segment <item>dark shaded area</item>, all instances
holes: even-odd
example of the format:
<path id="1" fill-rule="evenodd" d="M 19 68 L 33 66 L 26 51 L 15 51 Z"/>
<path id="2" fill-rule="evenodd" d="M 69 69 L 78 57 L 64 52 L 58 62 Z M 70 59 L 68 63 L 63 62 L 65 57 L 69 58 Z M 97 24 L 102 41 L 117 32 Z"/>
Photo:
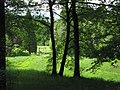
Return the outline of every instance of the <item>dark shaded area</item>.
<path id="1" fill-rule="evenodd" d="M 5 65 L 6 67 L 5 62 L 5 19 L 4 6 L 4 1 L 6 0 L 0 0 L 0 90 L 5 90 L 6 86 L 5 75 L 5 70 L 4 72 L 5 69 Z"/>
<path id="2" fill-rule="evenodd" d="M 105 81 L 101 80 L 94 79 L 78 78 L 72 78 L 56 76 L 56 78 L 54 75 L 54 77 L 47 73 L 43 71 L 44 72 L 41 72 L 33 70 L 12 70 L 7 72 L 7 90 L 120 90 L 120 83 L 110 82 Z"/>
<path id="3" fill-rule="evenodd" d="M 5 67 L 5 19 L 4 6 L 4 0 L 0 0 L 0 69 L 3 69 L 4 71 Z"/>

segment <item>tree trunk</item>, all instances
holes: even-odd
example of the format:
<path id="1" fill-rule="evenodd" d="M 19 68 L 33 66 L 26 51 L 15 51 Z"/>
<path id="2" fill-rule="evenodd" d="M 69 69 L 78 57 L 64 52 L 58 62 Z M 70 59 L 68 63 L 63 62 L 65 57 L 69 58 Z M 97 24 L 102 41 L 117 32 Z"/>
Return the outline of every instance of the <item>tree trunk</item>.
<path id="1" fill-rule="evenodd" d="M 4 6 L 4 0 L 0 0 L 0 88 L 1 90 L 5 90 L 6 86 L 5 73 L 2 71 L 4 71 L 6 66 L 5 61 L 5 55 L 6 57 L 5 52 L 5 19 Z"/>
<path id="2" fill-rule="evenodd" d="M 67 22 L 66 25 L 67 23 L 66 31 L 67 29 L 66 39 L 64 53 L 62 59 L 61 65 L 59 73 L 60 76 L 63 76 L 64 68 L 66 60 L 67 53 L 69 44 L 70 30 L 70 12 L 68 6 L 68 4 L 69 0 L 67 0 L 66 3 L 66 8 L 67 20 L 66 18 Z"/>
<path id="3" fill-rule="evenodd" d="M 55 44 L 54 31 L 54 19 L 52 7 L 53 6 L 53 2 L 50 0 L 49 1 L 50 17 L 51 17 L 50 20 L 50 30 L 51 36 L 52 48 L 53 52 L 52 50 L 53 58 L 53 64 L 52 75 L 57 75 L 56 66 L 56 51 Z"/>
<path id="4" fill-rule="evenodd" d="M 76 0 L 72 0 L 72 11 L 74 26 L 74 44 L 75 58 L 75 64 L 74 73 L 74 77 L 80 77 L 79 64 L 79 36 L 78 23 L 78 17 L 76 11 Z"/>
<path id="5" fill-rule="evenodd" d="M 29 42 L 29 46 L 28 50 L 30 54 L 32 53 L 36 53 L 37 51 L 37 45 L 35 32 L 31 30 L 29 30 L 28 33 Z"/>

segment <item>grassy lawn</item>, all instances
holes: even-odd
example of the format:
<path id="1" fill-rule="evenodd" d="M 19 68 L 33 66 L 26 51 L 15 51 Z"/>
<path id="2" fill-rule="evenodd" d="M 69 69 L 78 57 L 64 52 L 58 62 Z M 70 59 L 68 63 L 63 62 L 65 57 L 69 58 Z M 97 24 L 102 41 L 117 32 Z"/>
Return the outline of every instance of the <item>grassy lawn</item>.
<path id="1" fill-rule="evenodd" d="M 7 90 L 120 90 L 120 67 L 116 68 L 112 68 L 114 67 L 110 66 L 110 63 L 104 63 L 101 67 L 95 74 L 90 72 L 91 71 L 86 71 L 87 68 L 91 66 L 91 64 L 90 64 L 92 60 L 88 59 L 85 59 L 81 60 L 81 69 L 82 67 L 81 76 L 83 77 L 87 77 L 85 78 L 70 78 L 72 77 L 69 77 L 73 75 L 73 71 L 69 70 L 70 69 L 65 68 L 65 72 L 64 75 L 68 77 L 62 77 L 56 76 L 58 77 L 52 77 L 47 71 L 46 73 L 47 57 L 43 55 L 39 56 L 33 55 L 31 56 L 27 56 L 11 57 L 7 57 Z M 118 65 L 120 65 L 120 62 L 118 62 Z M 105 80 L 102 80 L 103 79 Z M 112 82 L 113 81 L 115 82 Z"/>
<path id="2" fill-rule="evenodd" d="M 81 68 L 83 68 L 83 71 L 81 73 L 82 76 L 90 78 L 92 77 L 95 78 L 100 78 L 105 80 L 108 81 L 120 82 L 120 61 L 118 61 L 117 65 L 119 66 L 116 68 L 115 69 L 112 65 L 111 67 L 111 63 L 107 62 L 104 62 L 102 66 L 101 64 L 101 66 L 97 71 L 96 73 L 91 73 L 91 71 L 87 71 L 86 73 L 86 69 L 90 67 L 91 65 L 92 60 L 88 59 L 84 58 L 86 59 L 81 60 Z"/>

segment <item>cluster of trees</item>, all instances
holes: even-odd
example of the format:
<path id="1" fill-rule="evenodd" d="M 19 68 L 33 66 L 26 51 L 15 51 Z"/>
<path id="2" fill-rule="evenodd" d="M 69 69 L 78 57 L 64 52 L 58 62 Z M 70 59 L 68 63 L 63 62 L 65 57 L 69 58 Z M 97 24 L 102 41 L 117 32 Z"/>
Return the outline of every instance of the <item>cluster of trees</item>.
<path id="1" fill-rule="evenodd" d="M 53 57 L 52 56 L 53 62 L 53 69 L 52 73 L 53 75 L 57 75 L 56 66 L 57 65 L 56 58 L 57 58 L 56 51 L 56 42 L 55 38 L 54 21 L 54 15 L 53 6 L 55 5 L 56 1 L 57 0 L 50 0 L 45 2 L 43 2 L 48 4 L 50 13 L 50 18 L 48 22 L 48 18 L 44 17 L 40 15 L 39 16 L 35 15 L 33 16 L 31 12 L 33 12 L 28 8 L 31 7 L 35 7 L 38 5 L 39 7 L 39 4 L 31 2 L 33 1 L 31 0 L 27 3 L 23 1 L 19 0 L 11 1 L 7 0 L 6 3 L 6 49 L 8 53 L 8 54 L 6 55 L 11 56 L 15 53 L 12 53 L 12 50 L 17 47 L 22 48 L 22 50 L 26 50 L 29 51 L 29 54 L 34 53 L 32 52 L 36 53 L 37 47 L 37 39 L 41 41 L 42 41 L 40 36 L 42 36 L 42 38 L 43 40 L 43 37 L 45 38 L 43 41 L 44 45 L 45 45 L 46 40 L 48 44 L 49 38 L 51 38 L 52 53 Z M 79 75 L 79 36 L 78 25 L 78 21 L 77 22 L 75 21 L 79 19 L 75 18 L 77 17 L 76 10 L 76 1 L 74 2 L 73 0 L 71 7 L 73 8 L 69 10 L 68 3 L 70 1 L 68 1 L 64 3 L 68 6 L 65 6 L 69 13 L 73 14 L 74 18 L 74 20 L 73 20 L 75 27 L 74 25 L 75 33 L 74 31 L 75 43 L 74 41 L 75 47 L 75 51 L 77 51 L 77 53 L 75 53 L 75 59 L 76 65 L 74 66 L 77 66 L 75 72 L 77 69 L 78 77 Z M 66 43 L 66 48 L 64 52 L 63 65 L 63 66 L 61 69 L 61 73 L 63 73 L 65 63 L 67 52 L 68 47 L 68 43 Z M 70 17 L 68 14 L 67 20 L 68 24 L 67 29 L 68 27 L 68 35 L 70 32 Z M 69 42 L 69 34 L 66 39 L 67 42 Z M 34 12 L 39 13 L 37 9 L 37 11 L 34 10 Z M 43 36 L 46 33 L 47 33 L 46 36 Z M 57 3 L 61 2 L 63 1 L 59 1 Z M 24 16 L 23 14 L 26 12 L 26 13 Z M 44 30 L 42 30 L 40 29 L 44 28 Z M 42 33 L 40 33 L 40 30 L 41 30 Z M 72 7 L 73 6 L 75 7 Z M 16 50 L 15 51 L 16 53 Z"/>
<path id="2" fill-rule="evenodd" d="M 7 55 L 11 55 L 12 50 L 17 43 L 17 47 L 22 48 L 22 50 L 27 50 L 30 54 L 34 52 L 35 54 L 37 49 L 37 45 L 49 45 L 49 41 L 51 40 L 52 54 L 52 75 L 57 75 L 57 69 L 58 59 L 61 59 L 60 64 L 60 70 L 58 74 L 62 76 L 63 76 L 64 69 L 65 63 L 72 61 L 74 61 L 74 74 L 75 78 L 80 76 L 80 72 L 79 67 L 80 69 L 79 61 L 81 57 L 95 58 L 96 59 L 93 65 L 92 69 L 97 67 L 102 64 L 100 63 L 106 62 L 115 61 L 120 59 L 120 16 L 119 18 L 120 10 L 120 2 L 115 0 L 108 3 L 107 5 L 103 0 L 98 4 L 94 3 L 86 2 L 83 0 L 46 0 L 40 4 L 39 3 L 35 3 L 31 0 L 28 1 L 28 3 L 23 1 L 24 0 L 6 0 L 5 9 L 4 11 L 4 0 L 1 0 L 0 3 L 0 31 L 0 48 L 1 46 L 0 51 L 1 51 L 0 56 L 0 68 L 4 67 L 5 70 L 5 27 L 4 27 L 6 24 L 6 48 L 10 53 Z M 50 17 L 46 17 L 41 15 L 36 15 L 39 14 L 41 10 L 40 5 L 42 5 L 43 4 L 48 4 L 49 9 Z M 61 6 L 62 12 L 61 10 L 60 18 L 59 20 L 55 20 L 53 15 L 57 13 L 54 12 L 53 6 L 57 4 Z M 35 13 L 37 14 L 33 15 L 32 11 L 37 12 Z M 68 60 L 68 57 L 71 57 L 71 60 Z M 38 5 L 39 8 L 35 9 Z M 30 8 L 35 8 L 31 10 Z M 6 21 L 5 23 L 5 19 L 6 17 Z M 4 13 L 5 10 L 5 15 Z"/>
<path id="3" fill-rule="evenodd" d="M 56 59 L 57 57 L 57 60 L 62 59 L 60 68 L 59 75 L 63 75 L 65 63 L 66 63 L 67 57 L 71 57 L 72 59 L 71 58 L 68 62 L 74 61 L 74 76 L 77 77 L 75 76 L 79 77 L 80 75 L 79 66 L 80 68 L 79 62 L 79 58 L 86 57 L 91 58 L 95 58 L 95 60 L 92 64 L 94 65 L 89 69 L 95 69 L 99 66 L 102 65 L 103 62 L 109 62 L 116 63 L 118 59 L 119 60 L 120 47 L 119 34 L 120 36 L 119 29 L 119 9 L 120 11 L 119 1 L 112 1 L 108 3 L 107 5 L 105 1 L 100 3 L 100 4 L 93 3 L 80 1 L 72 1 L 67 0 L 69 1 L 62 1 L 58 3 L 61 4 L 63 6 L 62 9 L 61 16 L 60 14 L 61 19 L 56 22 L 55 23 L 56 27 L 55 25 L 56 33 L 54 34 L 58 36 L 56 37 L 55 35 L 56 41 L 56 49 L 54 55 L 56 55 L 56 57 L 54 57 L 53 55 L 53 67 L 56 67 Z M 66 27 L 66 28 L 64 27 L 65 25 Z"/>

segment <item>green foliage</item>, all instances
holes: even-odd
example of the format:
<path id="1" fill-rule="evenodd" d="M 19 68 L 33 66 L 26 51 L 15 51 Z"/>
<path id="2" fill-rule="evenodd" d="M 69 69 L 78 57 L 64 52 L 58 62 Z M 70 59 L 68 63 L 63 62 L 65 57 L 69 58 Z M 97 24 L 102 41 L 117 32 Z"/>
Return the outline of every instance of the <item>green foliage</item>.
<path id="1" fill-rule="evenodd" d="M 50 36 L 50 32 L 48 28 L 48 27 L 45 26 L 38 23 L 39 24 L 39 28 L 35 31 L 36 37 L 37 45 L 42 46 L 48 46 L 49 44 Z"/>
<path id="2" fill-rule="evenodd" d="M 49 58 L 47 62 L 46 70 L 48 73 L 52 73 L 52 58 Z"/>
<path id="3" fill-rule="evenodd" d="M 34 21 L 33 19 L 32 21 L 31 11 L 30 13 L 29 9 L 25 17 L 24 15 L 23 17 L 18 15 L 19 14 L 16 14 L 8 12 L 6 14 L 6 37 L 7 35 L 6 40 L 6 46 L 11 49 L 12 49 L 14 44 L 18 44 L 24 48 L 24 52 L 26 50 L 30 52 L 28 53 L 36 53 L 37 49 L 37 44 L 40 45 L 49 45 L 49 39 L 50 41 L 49 37 L 50 39 L 49 35 L 49 31 L 47 27 L 39 23 Z M 11 51 L 12 50 L 8 51 L 11 52 Z"/>
<path id="4" fill-rule="evenodd" d="M 24 51 L 24 49 L 22 49 L 22 48 L 18 46 L 14 46 L 10 55 L 10 56 L 14 57 L 12 56 L 29 56 L 30 55 L 28 51 Z"/>
<path id="5" fill-rule="evenodd" d="M 80 38 L 80 56 L 92 58 L 96 58 L 97 60 L 91 64 L 94 66 L 92 68 L 96 69 L 100 67 L 104 62 L 111 62 L 117 59 L 120 59 L 119 56 L 119 49 L 120 51 L 119 45 L 120 47 L 119 38 L 119 34 L 120 36 L 119 29 L 119 13 L 118 8 L 120 7 L 113 8 L 115 7 L 111 7 L 110 11 L 106 6 L 97 6 L 95 7 L 91 5 L 78 4 L 78 10 L 79 20 Z"/>

